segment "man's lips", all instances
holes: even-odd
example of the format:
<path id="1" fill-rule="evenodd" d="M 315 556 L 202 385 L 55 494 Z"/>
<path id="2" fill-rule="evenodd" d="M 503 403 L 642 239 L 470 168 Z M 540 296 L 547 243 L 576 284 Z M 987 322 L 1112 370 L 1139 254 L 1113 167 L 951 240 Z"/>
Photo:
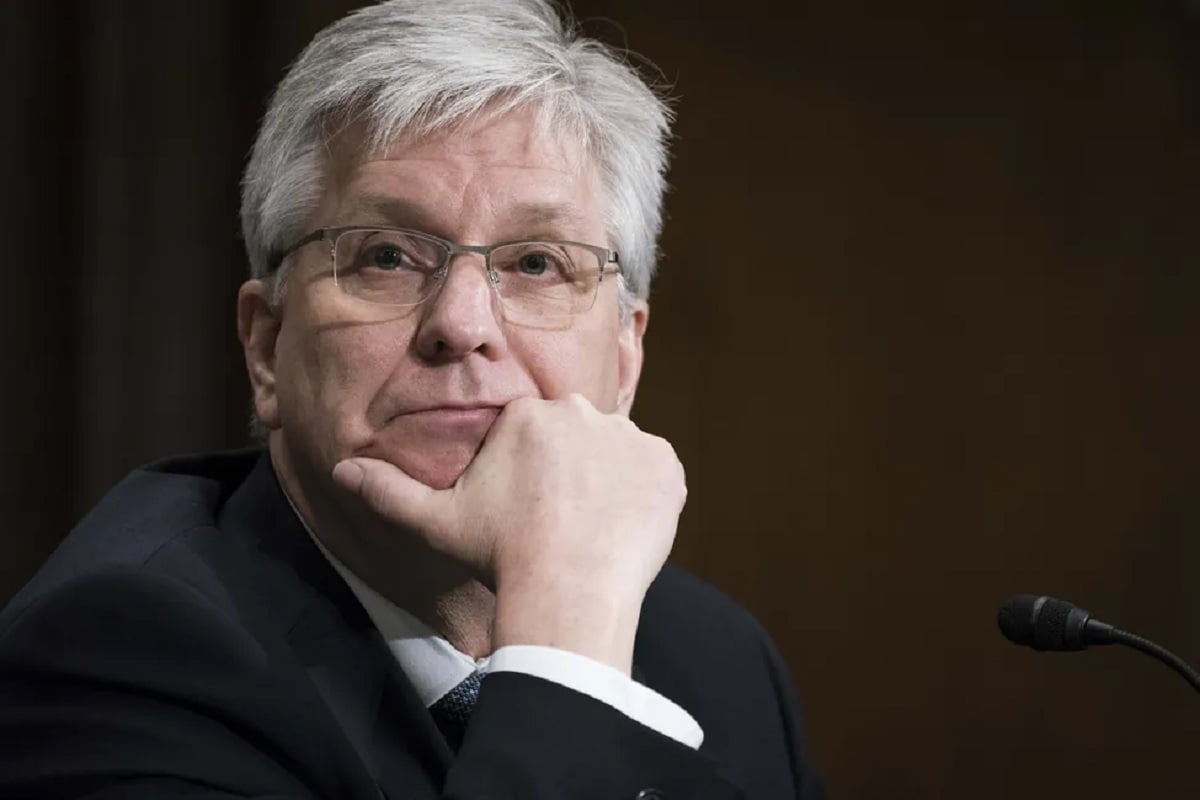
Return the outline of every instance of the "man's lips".
<path id="1" fill-rule="evenodd" d="M 380 434 L 405 431 L 411 434 L 423 433 L 429 435 L 472 438 L 478 441 L 482 439 L 503 410 L 505 404 L 485 403 L 446 404 L 419 406 L 401 411 L 395 415 L 379 430 Z"/>
<path id="2" fill-rule="evenodd" d="M 403 413 L 394 418 L 393 422 L 405 420 L 419 424 L 426 425 L 456 427 L 460 426 L 471 427 L 482 425 L 490 426 L 502 410 L 502 406 L 492 405 L 448 406 L 431 407 Z"/>

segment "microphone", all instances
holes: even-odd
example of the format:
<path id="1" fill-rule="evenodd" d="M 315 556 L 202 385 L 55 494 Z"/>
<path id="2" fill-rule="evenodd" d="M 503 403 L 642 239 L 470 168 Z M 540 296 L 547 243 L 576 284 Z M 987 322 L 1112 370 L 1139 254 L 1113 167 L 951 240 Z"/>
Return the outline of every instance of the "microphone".
<path id="1" fill-rule="evenodd" d="M 1149 655 L 1176 670 L 1196 691 L 1200 692 L 1200 674 L 1177 656 L 1154 642 L 1092 618 L 1089 612 L 1065 601 L 1045 596 L 1022 594 L 1012 596 L 1001 605 L 998 614 L 998 624 L 1003 635 L 1011 642 L 1041 651 L 1078 651 L 1093 645 L 1122 644 Z"/>

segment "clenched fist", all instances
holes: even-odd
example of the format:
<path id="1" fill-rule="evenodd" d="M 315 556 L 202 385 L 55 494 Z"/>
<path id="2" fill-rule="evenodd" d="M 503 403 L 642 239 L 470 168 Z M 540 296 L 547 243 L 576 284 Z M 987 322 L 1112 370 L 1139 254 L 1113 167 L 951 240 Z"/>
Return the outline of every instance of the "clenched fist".
<path id="1" fill-rule="evenodd" d="M 684 471 L 668 441 L 641 431 L 625 416 L 599 413 L 582 395 L 572 395 L 562 400 L 519 399 L 509 404 L 495 421 L 480 451 L 453 487 L 438 491 L 418 482 L 387 461 L 357 457 L 339 463 L 332 474 L 339 484 L 356 494 L 380 516 L 417 532 L 430 546 L 490 577 L 498 595 L 492 645 L 537 644 L 571 650 L 629 671 L 642 597 L 669 554 L 686 494 Z"/>

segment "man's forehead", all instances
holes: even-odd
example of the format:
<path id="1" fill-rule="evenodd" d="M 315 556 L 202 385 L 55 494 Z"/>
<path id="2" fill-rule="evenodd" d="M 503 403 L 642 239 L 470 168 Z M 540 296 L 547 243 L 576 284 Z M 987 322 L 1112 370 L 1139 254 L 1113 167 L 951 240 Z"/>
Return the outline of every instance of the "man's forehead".
<path id="1" fill-rule="evenodd" d="M 585 177 L 594 171 L 594 165 L 581 138 L 544 120 L 530 107 L 499 114 L 482 112 L 458 123 L 428 131 L 407 132 L 383 144 L 375 143 L 362 123 L 349 126 L 340 131 L 328 145 L 334 171 L 345 173 L 372 162 L 461 162 L 497 168 L 559 172 L 572 178 Z"/>
<path id="2" fill-rule="evenodd" d="M 530 235 L 556 235 L 555 239 L 594 234 L 598 224 L 603 224 L 598 175 L 579 140 L 540 122 L 535 114 L 519 111 L 479 119 L 426 134 L 400 136 L 383 147 L 371 148 L 362 124 L 342 130 L 330 146 L 324 207 L 334 216 L 325 220 L 339 225 L 368 223 L 412 227 L 433 232 L 446 229 L 446 212 L 482 189 L 496 221 Z"/>

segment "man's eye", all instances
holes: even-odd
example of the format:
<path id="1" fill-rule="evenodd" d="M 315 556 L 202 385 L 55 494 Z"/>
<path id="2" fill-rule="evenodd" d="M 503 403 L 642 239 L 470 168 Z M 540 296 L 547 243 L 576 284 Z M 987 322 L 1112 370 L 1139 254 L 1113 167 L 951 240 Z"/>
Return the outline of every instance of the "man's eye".
<path id="1" fill-rule="evenodd" d="M 367 249 L 361 261 L 362 265 L 390 271 L 405 268 L 411 266 L 412 262 L 403 249 L 395 245 L 386 244 L 372 246 Z"/>
<path id="2" fill-rule="evenodd" d="M 516 266 L 518 272 L 525 275 L 538 276 L 548 273 L 560 273 L 562 269 L 561 260 L 551 254 L 543 252 L 531 252 L 522 255 L 517 261 Z"/>

